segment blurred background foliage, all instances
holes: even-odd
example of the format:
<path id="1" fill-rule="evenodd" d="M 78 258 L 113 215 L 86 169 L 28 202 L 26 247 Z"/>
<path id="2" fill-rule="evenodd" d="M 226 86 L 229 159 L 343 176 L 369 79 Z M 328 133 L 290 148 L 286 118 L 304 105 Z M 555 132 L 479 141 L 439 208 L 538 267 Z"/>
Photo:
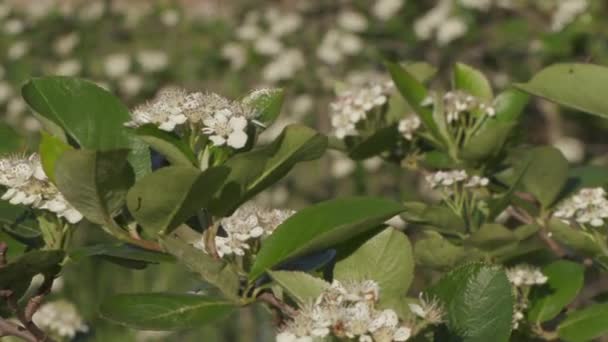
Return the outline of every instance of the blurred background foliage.
<path id="1" fill-rule="evenodd" d="M 306 0 L 230 0 L 155 1 L 151 0 L 0 0 L 0 135 L 21 134 L 27 137 L 22 147 L 0 146 L 0 153 L 36 147 L 40 126 L 20 97 L 20 86 L 31 77 L 54 74 L 87 78 L 117 94 L 131 107 L 150 99 L 163 87 L 178 86 L 193 90 L 206 90 L 237 98 L 251 88 L 284 87 L 288 93 L 281 120 L 266 135 L 270 137 L 290 122 L 301 121 L 329 134 L 328 106 L 338 88 L 385 75 L 382 61 L 426 61 L 438 67 L 439 72 L 433 87 L 449 88 L 449 71 L 454 62 L 464 62 L 484 71 L 498 90 L 514 82 L 524 82 L 544 66 L 557 62 L 572 61 L 607 64 L 608 2 L 588 0 Z M 98 305 L 110 294 L 122 292 L 177 291 L 203 291 L 207 290 L 184 270 L 172 265 L 150 266 L 144 270 L 132 269 L 138 265 L 118 265 L 105 260 L 92 258 L 74 261 L 68 265 L 53 296 L 73 301 L 91 329 L 75 338 L 80 341 L 272 341 L 270 315 L 262 309 L 254 307 L 221 323 L 196 331 L 172 334 L 129 331 L 102 319 L 97 314 Z M 338 154 L 330 153 L 320 161 L 298 168 L 285 180 L 256 199 L 263 204 L 296 209 L 310 203 L 344 194 L 369 194 L 412 200 L 425 194 L 416 177 L 396 165 L 387 165 L 376 159 L 354 162 Z M 590 116 L 583 116 L 536 99 L 527 109 L 525 129 L 520 132 L 522 141 L 550 144 L 559 148 L 573 164 L 588 162 L 606 164 L 601 158 L 607 147 L 602 143 L 606 121 Z M 95 230 L 82 229 L 76 234 L 78 243 L 100 242 L 108 238 Z"/>

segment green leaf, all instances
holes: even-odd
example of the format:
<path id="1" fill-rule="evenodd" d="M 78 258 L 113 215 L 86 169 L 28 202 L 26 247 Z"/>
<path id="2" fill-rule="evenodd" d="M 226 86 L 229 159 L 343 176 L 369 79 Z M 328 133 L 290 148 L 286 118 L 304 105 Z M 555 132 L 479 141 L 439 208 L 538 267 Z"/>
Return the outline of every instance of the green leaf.
<path id="1" fill-rule="evenodd" d="M 7 153 L 16 152 L 24 147 L 24 142 L 22 138 L 7 124 L 3 122 L 0 122 L 0 155 Z"/>
<path id="2" fill-rule="evenodd" d="M 170 163 L 174 165 L 193 166 L 197 166 L 198 164 L 193 151 L 186 143 L 173 134 L 161 130 L 151 124 L 144 125 L 134 130 L 135 134 L 152 148 L 167 158 Z"/>
<path id="3" fill-rule="evenodd" d="M 38 240 L 41 234 L 38 227 L 38 223 L 33 215 L 30 215 L 27 208 L 19 206 L 12 205 L 5 201 L 0 201 L 0 227 L 7 233 L 21 242 L 28 242 Z"/>
<path id="4" fill-rule="evenodd" d="M 508 341 L 511 331 L 511 325 L 513 306 L 513 299 L 511 286 L 504 271 L 498 266 L 492 266 L 479 263 L 474 263 L 461 266 L 446 274 L 429 292 L 437 297 L 442 301 L 447 312 L 448 326 L 451 332 L 459 336 L 463 342 Z"/>
<path id="5" fill-rule="evenodd" d="M 442 141 L 443 138 L 433 118 L 433 111 L 431 108 L 422 106 L 421 103 L 427 98 L 428 94 L 427 90 L 422 83 L 418 80 L 404 68 L 398 64 L 388 62 L 386 66 L 394 82 L 396 87 L 411 107 L 418 115 L 423 123 L 436 139 Z"/>
<path id="6" fill-rule="evenodd" d="M 556 317 L 578 294 L 584 283 L 584 268 L 580 265 L 571 261 L 561 260 L 553 263 L 543 268 L 542 273 L 548 277 L 547 284 L 533 289 L 531 296 L 531 307 L 527 317 L 530 322 L 540 323 L 548 321 Z"/>
<path id="7" fill-rule="evenodd" d="M 127 197 L 127 205 L 130 212 L 144 229 L 154 236 L 158 234 L 164 234 L 168 233 L 207 206 L 228 175 L 229 169 L 225 167 L 213 167 L 202 172 L 191 166 L 172 166 L 163 168 L 140 179 L 129 191 Z"/>
<path id="8" fill-rule="evenodd" d="M 196 328 L 226 316 L 236 308 L 233 304 L 222 299 L 192 294 L 148 293 L 140 294 L 121 294 L 106 298 L 100 308 L 100 315 L 104 318 L 118 324 L 136 329 L 149 330 L 179 330 Z"/>
<path id="9" fill-rule="evenodd" d="M 133 170 L 127 161 L 128 150 L 117 150 L 104 152 L 85 150 L 70 150 L 63 153 L 57 161 L 55 169 L 56 183 L 58 188 L 72 206 L 91 222 L 102 225 L 111 225 L 114 215 L 122 209 L 127 192 L 134 180 Z"/>
<path id="10" fill-rule="evenodd" d="M 269 145 L 258 148 L 248 152 L 238 154 L 228 160 L 224 165 L 230 168 L 230 173 L 223 186 L 220 193 L 210 206 L 211 212 L 217 216 L 226 216 L 236 209 L 239 205 L 245 202 L 261 191 L 278 181 L 288 173 L 297 163 L 317 159 L 322 156 L 327 146 L 327 137 L 326 137 L 307 127 L 299 125 L 288 125 L 277 139 Z"/>
<path id="11" fill-rule="evenodd" d="M 411 244 L 405 234 L 393 228 L 387 228 L 366 241 L 351 254 L 336 262 L 333 273 L 335 279 L 342 281 L 349 280 L 374 280 L 379 284 L 381 291 L 381 303 L 393 300 L 406 294 L 413 279 L 414 261 Z"/>
<path id="12" fill-rule="evenodd" d="M 500 224 L 487 223 L 482 225 L 479 229 L 472 234 L 468 240 L 472 244 L 480 249 L 491 250 L 501 247 L 518 240 L 513 231 Z"/>
<path id="13" fill-rule="evenodd" d="M 454 68 L 453 75 L 454 88 L 465 92 L 479 98 L 490 102 L 493 98 L 493 93 L 491 85 L 483 73 L 465 64 L 457 63 Z"/>
<path id="14" fill-rule="evenodd" d="M 531 193 L 537 198 L 544 208 L 549 208 L 558 198 L 567 181 L 569 169 L 568 162 L 560 151 L 552 147 L 536 147 L 529 151 L 530 164 L 522 179 L 522 184 L 525 190 Z"/>
<path id="15" fill-rule="evenodd" d="M 55 182 L 55 165 L 59 157 L 66 151 L 72 149 L 72 148 L 62 140 L 46 133 L 42 131 L 41 137 L 41 141 L 39 147 L 39 152 L 42 166 L 45 173 L 49 179 L 53 182 Z"/>
<path id="16" fill-rule="evenodd" d="M 260 94 L 256 94 L 255 98 L 246 97 L 244 101 L 250 104 L 256 111 L 257 115 L 255 116 L 257 120 L 267 127 L 273 123 L 277 119 L 280 114 L 281 108 L 283 104 L 285 95 L 284 90 L 280 89 L 271 89 L 266 93 Z"/>
<path id="17" fill-rule="evenodd" d="M 608 68 L 599 65 L 575 63 L 565 63 L 552 65 L 542 70 L 533 77 L 528 83 L 518 84 L 515 86 L 533 95 L 539 96 L 568 107 L 588 113 L 597 115 L 606 118 L 608 117 L 608 101 L 603 90 L 604 86 L 608 83 Z"/>
<path id="18" fill-rule="evenodd" d="M 215 259 L 200 250 L 195 248 L 191 245 L 177 238 L 166 236 L 161 239 L 161 245 L 167 252 L 176 257 L 179 262 L 184 265 L 191 271 L 200 275 L 203 280 L 219 289 L 223 293 L 225 297 L 236 302 L 240 299 L 238 295 L 240 283 L 238 275 L 229 264 L 222 260 Z"/>
<path id="19" fill-rule="evenodd" d="M 604 303 L 602 304 L 595 304 L 585 309 L 571 313 L 558 327 L 558 334 L 561 339 L 570 342 L 581 342 L 590 341 L 608 334 L 608 326 L 606 323 L 608 320 L 608 303 Z"/>
<path id="20" fill-rule="evenodd" d="M 22 95 L 26 102 L 45 119 L 62 128 L 80 147 L 89 149 L 108 150 L 127 148 L 133 149 L 130 159 L 138 174 L 147 171 L 143 168 L 149 168 L 150 156 L 147 147 L 138 142 L 123 124 L 130 119 L 129 110 L 118 98 L 90 81 L 74 78 L 55 76 L 30 79 L 22 88 Z"/>
<path id="21" fill-rule="evenodd" d="M 349 152 L 349 157 L 354 160 L 364 160 L 376 156 L 385 151 L 390 150 L 397 146 L 400 134 L 395 125 L 383 128 L 375 132 L 370 136 L 366 138 L 352 147 Z"/>
<path id="22" fill-rule="evenodd" d="M 64 260 L 65 252 L 58 250 L 54 250 L 50 251 L 35 251 L 29 252 L 0 268 L 0 289 L 10 289 L 24 281 L 29 281 L 31 278 L 40 273 L 53 273 L 57 272 L 59 265 Z"/>
<path id="23" fill-rule="evenodd" d="M 294 299 L 301 305 L 314 301 L 325 290 L 331 285 L 322 279 L 314 277 L 307 273 L 295 271 L 273 271 L 268 273 L 275 282 L 276 282 Z"/>
<path id="24" fill-rule="evenodd" d="M 120 243 L 113 243 L 111 244 L 103 244 L 81 247 L 73 250 L 69 252 L 70 259 L 77 262 L 84 258 L 97 256 L 117 258 L 129 260 L 139 261 L 147 263 L 176 262 L 173 256 L 166 254 L 142 249 L 128 244 Z"/>
<path id="25" fill-rule="evenodd" d="M 277 228 L 270 237 L 265 240 L 256 258 L 249 275 L 249 280 L 254 280 L 268 270 L 282 262 L 292 258 L 329 247 L 365 232 L 376 227 L 405 209 L 398 203 L 378 198 L 354 197 L 333 200 L 322 202 L 304 209 L 290 217 Z"/>
<path id="26" fill-rule="evenodd" d="M 414 253 L 416 261 L 419 264 L 434 269 L 448 269 L 453 267 L 461 261 L 468 257 L 468 252 L 464 247 L 455 245 L 446 239 L 439 233 L 432 231 L 425 231 L 425 236 L 417 241 L 414 247 Z"/>
<path id="27" fill-rule="evenodd" d="M 557 219 L 551 219 L 548 225 L 548 229 L 552 234 L 552 238 L 564 245 L 586 255 L 595 256 L 603 253 L 603 250 L 608 250 L 608 248 L 604 242 L 596 240 L 593 235 L 578 229 L 571 227 L 567 224 Z"/>

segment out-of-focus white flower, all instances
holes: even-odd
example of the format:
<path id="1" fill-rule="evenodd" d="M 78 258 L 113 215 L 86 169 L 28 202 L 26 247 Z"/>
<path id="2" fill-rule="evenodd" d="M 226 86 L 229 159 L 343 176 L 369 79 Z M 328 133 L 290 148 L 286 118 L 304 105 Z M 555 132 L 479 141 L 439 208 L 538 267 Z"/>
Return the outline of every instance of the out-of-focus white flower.
<path id="1" fill-rule="evenodd" d="M 443 319 L 444 311 L 442 306 L 440 302 L 435 298 L 430 299 L 426 297 L 420 292 L 418 303 L 412 303 L 408 304 L 410 311 L 423 320 L 430 324 L 437 324 L 441 323 Z"/>
<path id="2" fill-rule="evenodd" d="M 7 51 L 7 56 L 9 60 L 16 60 L 21 58 L 25 56 L 29 51 L 30 46 L 29 45 L 26 41 L 18 41 L 9 46 L 9 47 Z"/>
<path id="3" fill-rule="evenodd" d="M 111 78 L 118 78 L 123 76 L 128 73 L 131 67 L 131 59 L 129 55 L 122 53 L 115 53 L 107 56 L 104 60 L 104 70 L 107 76 Z"/>
<path id="4" fill-rule="evenodd" d="M 563 30 L 566 26 L 573 22 L 577 17 L 586 12 L 589 4 L 587 0 L 562 0 L 557 3 L 557 8 L 553 14 L 552 18 L 551 29 L 556 32 Z"/>
<path id="5" fill-rule="evenodd" d="M 379 19 L 385 21 L 393 17 L 403 6 L 405 0 L 377 0 L 374 4 L 372 10 L 373 14 Z"/>
<path id="6" fill-rule="evenodd" d="M 63 61 L 56 65 L 54 73 L 57 75 L 65 76 L 69 76 L 71 77 L 79 75 L 82 69 L 82 66 L 79 60 L 75 59 L 69 59 Z"/>
<path id="7" fill-rule="evenodd" d="M 468 28 L 465 22 L 461 18 L 457 17 L 451 17 L 440 24 L 437 30 L 437 41 L 439 45 L 446 45 L 454 40 L 459 38 L 463 36 L 467 32 Z"/>
<path id="8" fill-rule="evenodd" d="M 256 39 L 262 35 L 262 30 L 255 24 L 250 24 L 246 23 L 238 28 L 237 27 L 236 33 L 237 37 L 241 40 L 246 41 L 252 41 Z"/>
<path id="9" fill-rule="evenodd" d="M 270 22 L 270 34 L 276 37 L 282 37 L 293 33 L 301 27 L 302 23 L 302 18 L 298 13 L 294 12 L 286 12 L 280 14 L 276 19 Z"/>
<path id="10" fill-rule="evenodd" d="M 56 300 L 58 301 L 49 302 L 42 305 L 32 318 L 34 322 L 38 327 L 52 335 L 56 335 L 63 338 L 73 339 L 76 334 L 80 332 L 86 333 L 89 329 L 73 304 L 64 300 Z"/>
<path id="11" fill-rule="evenodd" d="M 426 181 L 430 184 L 432 188 L 445 187 L 450 187 L 458 183 L 463 183 L 469 178 L 465 170 L 454 170 L 452 171 L 439 171 L 429 175 L 425 177 Z"/>
<path id="12" fill-rule="evenodd" d="M 101 18 L 105 11 L 105 5 L 103 1 L 99 0 L 93 0 L 85 2 L 85 4 L 80 10 L 78 14 L 79 18 L 83 21 L 91 22 L 92 21 L 96 21 Z"/>
<path id="13" fill-rule="evenodd" d="M 6 102 L 12 95 L 13 94 L 13 90 L 10 84 L 6 82 L 2 81 L 0 81 L 0 104 L 2 104 Z"/>
<path id="14" fill-rule="evenodd" d="M 294 116 L 300 117 L 305 114 L 309 113 L 312 109 L 314 105 L 314 99 L 309 95 L 305 94 L 301 94 L 296 97 L 292 102 L 292 112 Z"/>
<path id="15" fill-rule="evenodd" d="M 143 78 L 141 76 L 134 74 L 128 74 L 120 79 L 119 85 L 121 92 L 130 97 L 137 95 L 141 90 L 143 88 L 144 82 Z"/>
<path id="16" fill-rule="evenodd" d="M 202 131 L 204 134 L 209 135 L 209 138 L 215 146 L 221 146 L 226 145 L 238 149 L 244 147 L 247 141 L 248 137 L 246 132 L 247 122 L 246 118 L 241 116 L 236 116 L 228 109 L 222 109 L 214 114 L 214 115 L 203 120 L 204 127 Z"/>
<path id="17" fill-rule="evenodd" d="M 463 7 L 482 11 L 487 11 L 491 8 L 492 4 L 492 0 L 459 0 L 460 3 Z"/>
<path id="18" fill-rule="evenodd" d="M 358 36 L 354 34 L 345 33 L 341 35 L 340 40 L 338 46 L 343 53 L 350 56 L 356 55 L 363 49 L 364 45 L 362 39 Z"/>
<path id="19" fill-rule="evenodd" d="M 144 72 L 158 72 L 166 69 L 169 64 L 169 57 L 165 51 L 159 50 L 143 50 L 137 53 L 137 61 L 140 66 Z"/>
<path id="20" fill-rule="evenodd" d="M 489 179 L 485 177 L 481 177 L 476 175 L 469 177 L 468 181 L 464 184 L 464 187 L 472 188 L 483 187 L 487 186 L 489 183 Z"/>
<path id="21" fill-rule="evenodd" d="M 602 187 L 596 188 L 583 188 L 573 196 L 561 202 L 557 207 L 553 214 L 556 217 L 567 223 L 574 221 L 583 225 L 589 224 L 594 227 L 600 227 L 604 226 L 605 222 L 608 218 L 608 199 L 606 199 L 606 192 Z"/>
<path id="22" fill-rule="evenodd" d="M 421 122 L 417 115 L 413 114 L 406 118 L 400 120 L 398 124 L 398 130 L 406 140 L 410 141 L 413 139 L 413 135 L 418 129 L 421 125 Z"/>
<path id="23" fill-rule="evenodd" d="M 553 142 L 553 146 L 560 150 L 567 160 L 572 163 L 579 163 L 584 159 L 585 155 L 585 147 L 584 143 L 580 140 L 572 137 L 568 137 L 562 136 Z"/>
<path id="24" fill-rule="evenodd" d="M 20 97 L 14 97 L 9 100 L 9 101 L 7 105 L 7 112 L 8 114 L 15 113 L 23 113 L 27 109 L 27 105 L 24 100 Z"/>
<path id="25" fill-rule="evenodd" d="M 179 12 L 175 9 L 165 9 L 160 15 L 160 19 L 163 24 L 167 27 L 172 27 L 176 26 L 179 22 L 180 18 L 180 16 Z"/>
<path id="26" fill-rule="evenodd" d="M 25 26 L 22 20 L 14 18 L 14 19 L 7 20 L 4 24 L 4 32 L 9 35 L 16 35 L 21 34 L 24 30 Z"/>
<path id="27" fill-rule="evenodd" d="M 278 54 L 282 52 L 284 48 L 282 42 L 278 39 L 272 36 L 264 35 L 255 40 L 254 45 L 254 49 L 258 54 L 266 56 L 273 56 Z"/>
<path id="28" fill-rule="evenodd" d="M 63 57 L 68 55 L 72 53 L 72 52 L 79 42 L 80 38 L 77 32 L 73 32 L 59 37 L 53 44 L 53 49 L 56 54 Z"/>
<path id="29" fill-rule="evenodd" d="M 349 56 L 358 54 L 363 48 L 363 42 L 359 36 L 351 33 L 332 29 L 325 34 L 316 52 L 318 58 L 327 64 L 334 65 L 343 61 L 345 55 L 349 55 Z"/>
<path id="30" fill-rule="evenodd" d="M 0 3 L 0 20 L 2 20 L 6 18 L 11 12 L 11 6 L 8 6 L 10 5 L 6 3 L 2 3 L 1 5 Z"/>
<path id="31" fill-rule="evenodd" d="M 83 216 L 69 204 L 58 190 L 48 179 L 42 168 L 39 156 L 37 154 L 33 154 L 28 157 L 7 157 L 0 159 L 0 185 L 6 187 L 7 189 L 0 199 L 7 201 L 12 204 L 17 205 L 22 204 L 38 209 L 48 210 L 54 213 L 59 217 L 65 217 L 71 223 L 76 223 L 80 221 Z"/>
<path id="32" fill-rule="evenodd" d="M 414 23 L 414 31 L 417 37 L 422 40 L 427 40 L 432 38 L 433 34 L 438 28 L 449 16 L 452 9 L 452 0 L 441 0 L 438 4 L 423 16 L 417 19 Z"/>
<path id="33" fill-rule="evenodd" d="M 23 123 L 23 126 L 27 131 L 32 132 L 36 132 L 40 131 L 41 127 L 41 123 L 34 117 L 29 116 L 27 117 L 26 117 Z"/>
<path id="34" fill-rule="evenodd" d="M 345 30 L 352 32 L 361 32 L 367 29 L 368 24 L 367 19 L 365 16 L 359 13 L 352 10 L 346 10 L 339 13 L 337 18 L 337 22 L 339 26 Z"/>
<path id="35" fill-rule="evenodd" d="M 230 61 L 231 69 L 238 70 L 245 66 L 247 62 L 247 51 L 246 47 L 241 44 L 233 42 L 231 42 L 224 45 L 221 52 L 222 56 Z"/>
<path id="36" fill-rule="evenodd" d="M 528 286 L 541 285 L 546 283 L 548 279 L 540 270 L 539 268 L 528 265 L 517 265 L 517 266 L 507 269 L 506 273 L 509 280 L 512 285 L 517 287 L 524 286 Z"/>
<path id="37" fill-rule="evenodd" d="M 297 49 L 291 48 L 276 56 L 274 60 L 267 64 L 262 71 L 262 76 L 267 82 L 274 83 L 285 80 L 288 80 L 294 77 L 295 73 L 305 66 L 305 60 L 301 51 Z"/>

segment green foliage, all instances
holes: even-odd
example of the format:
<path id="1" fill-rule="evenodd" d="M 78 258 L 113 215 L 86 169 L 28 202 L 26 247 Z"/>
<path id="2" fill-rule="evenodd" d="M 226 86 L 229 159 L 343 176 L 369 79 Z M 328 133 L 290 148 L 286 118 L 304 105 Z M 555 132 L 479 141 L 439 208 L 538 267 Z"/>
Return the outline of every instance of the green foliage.
<path id="1" fill-rule="evenodd" d="M 23 140 L 19 134 L 13 129 L 8 125 L 0 121 L 0 155 L 12 152 L 16 152 L 23 147 Z"/>
<path id="2" fill-rule="evenodd" d="M 121 294 L 106 299 L 100 309 L 101 316 L 115 323 L 138 329 L 169 330 L 178 330 L 198 327 L 205 324 L 209 324 L 229 314 L 235 309 L 234 305 L 221 299 L 192 294 L 144 293 L 142 294 Z"/>
<path id="3" fill-rule="evenodd" d="M 580 342 L 589 341 L 599 337 L 605 336 L 608 332 L 608 327 L 605 322 L 608 318 L 608 304 L 603 303 L 601 304 L 595 304 L 581 310 L 576 311 L 568 315 L 566 319 L 558 325 L 558 334 L 561 339 L 570 342 Z"/>
<path id="4" fill-rule="evenodd" d="M 461 265 L 445 275 L 438 284 L 431 288 L 430 293 L 439 297 L 444 304 L 447 311 L 447 322 L 451 333 L 460 337 L 462 341 L 508 341 L 511 333 L 511 322 L 513 303 L 511 287 L 504 272 L 500 267 L 477 263 Z"/>
<path id="5" fill-rule="evenodd" d="M 198 164 L 196 157 L 191 149 L 186 143 L 170 133 L 161 130 L 152 124 L 148 124 L 137 128 L 134 133 L 143 141 L 152 148 L 166 157 L 169 162 L 174 165 L 189 166 L 195 166 Z"/>
<path id="6" fill-rule="evenodd" d="M 281 287 L 285 289 L 288 294 L 297 301 L 301 306 L 317 299 L 322 292 L 329 287 L 329 284 L 323 280 L 303 272 L 293 271 L 272 271 L 268 273 L 276 283 L 277 282 Z"/>

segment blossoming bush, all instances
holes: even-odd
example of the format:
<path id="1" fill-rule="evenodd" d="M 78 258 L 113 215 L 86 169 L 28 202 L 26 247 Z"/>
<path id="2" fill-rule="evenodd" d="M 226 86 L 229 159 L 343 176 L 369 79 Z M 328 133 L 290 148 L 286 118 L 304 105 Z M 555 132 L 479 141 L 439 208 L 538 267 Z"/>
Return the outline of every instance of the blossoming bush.
<path id="1" fill-rule="evenodd" d="M 205 284 L 203 291 L 123 293 L 105 299 L 97 311 L 102 318 L 134 329 L 179 331 L 213 323 L 235 311 L 259 304 L 273 314 L 277 341 L 510 341 L 549 340 L 587 341 L 607 334 L 608 306 L 592 282 L 608 270 L 608 251 L 605 229 L 608 208 L 603 167 L 589 165 L 572 168 L 557 148 L 522 144 L 516 132 L 522 128 L 530 94 L 601 117 L 608 117 L 608 103 L 600 90 L 608 81 L 607 68 L 588 64 L 557 64 L 542 70 L 527 83 L 516 83 L 497 93 L 481 72 L 465 64 L 455 64 L 450 88 L 426 86 L 437 70 L 426 63 L 386 63 L 387 75 L 341 92 L 330 106 L 332 131 L 321 133 L 301 124 L 288 125 L 267 144 L 259 138 L 277 121 L 285 98 L 282 89 L 260 89 L 234 100 L 215 93 L 167 89 L 156 98 L 131 110 L 106 90 L 86 80 L 55 76 L 32 79 L 22 87 L 22 95 L 44 127 L 37 153 L 14 152 L 0 157 L 2 240 L 0 244 L 0 334 L 30 341 L 68 340 L 94 332 L 68 301 L 46 301 L 63 268 L 77 259 L 96 256 L 131 268 L 161 263 L 186 267 Z M 425 198 L 400 201 L 382 197 L 362 196 L 328 199 L 297 210 L 260 207 L 253 199 L 303 163 L 320 158 L 329 148 L 356 160 L 378 157 L 402 171 L 419 176 L 427 185 Z M 103 230 L 114 242 L 103 244 L 80 244 L 71 237 L 78 230 Z M 6 146 L 20 145 L 12 135 L 1 136 Z"/>

